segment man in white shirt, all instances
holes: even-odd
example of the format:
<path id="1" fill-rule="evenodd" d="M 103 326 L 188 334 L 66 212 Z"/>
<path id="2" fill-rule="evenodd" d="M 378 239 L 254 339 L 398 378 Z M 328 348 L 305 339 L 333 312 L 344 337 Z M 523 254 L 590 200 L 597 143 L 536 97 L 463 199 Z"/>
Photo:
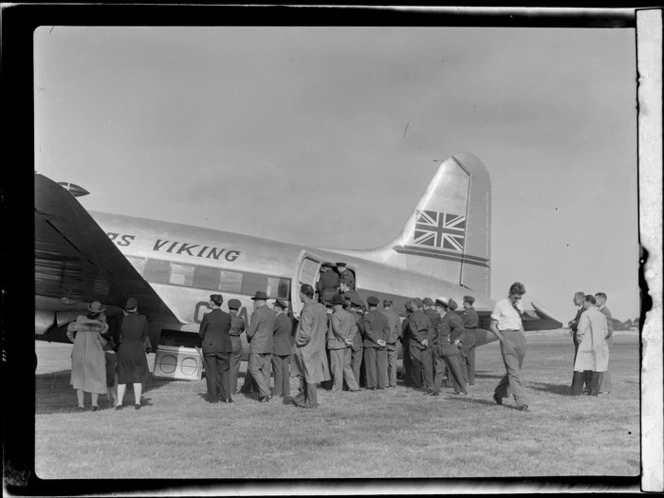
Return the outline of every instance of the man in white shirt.
<path id="1" fill-rule="evenodd" d="M 495 303 L 491 316 L 490 330 L 499 339 L 501 346 L 501 351 L 507 372 L 496 388 L 493 397 L 496 403 L 501 405 L 503 398 L 508 397 L 508 389 L 513 394 L 517 407 L 521 411 L 528 411 L 528 403 L 520 374 L 521 369 L 526 350 L 526 341 L 521 317 L 523 310 L 520 304 L 522 297 L 526 292 L 525 287 L 521 282 L 515 282 L 510 288 L 508 297 Z"/>

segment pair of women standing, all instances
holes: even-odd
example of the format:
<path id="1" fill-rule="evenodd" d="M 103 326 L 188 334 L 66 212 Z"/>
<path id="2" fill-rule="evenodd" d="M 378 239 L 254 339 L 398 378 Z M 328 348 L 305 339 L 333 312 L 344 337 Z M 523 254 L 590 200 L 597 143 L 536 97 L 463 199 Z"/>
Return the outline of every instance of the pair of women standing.
<path id="1" fill-rule="evenodd" d="M 92 411 L 98 411 L 98 396 L 108 392 L 105 350 L 110 338 L 107 334 L 109 329 L 104 312 L 107 308 L 95 300 L 88 308 L 88 314 L 79 316 L 75 322 L 70 323 L 67 329 L 67 336 L 73 343 L 71 384 L 77 392 L 79 412 L 84 410 L 84 392 L 91 393 Z M 143 383 L 149 374 L 144 344 L 147 337 L 147 319 L 137 313 L 137 302 L 135 298 L 128 298 L 123 315 L 119 322 L 117 361 L 118 387 L 116 410 L 121 409 L 127 382 L 134 384 L 135 408 L 139 410 Z"/>

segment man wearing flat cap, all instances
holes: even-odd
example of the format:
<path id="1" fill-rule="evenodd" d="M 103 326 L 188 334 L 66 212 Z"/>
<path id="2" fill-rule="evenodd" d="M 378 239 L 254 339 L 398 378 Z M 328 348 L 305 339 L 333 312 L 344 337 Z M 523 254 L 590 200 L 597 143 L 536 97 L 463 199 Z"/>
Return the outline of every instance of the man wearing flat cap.
<path id="1" fill-rule="evenodd" d="M 387 371 L 387 351 L 386 346 L 391 334 L 388 318 L 376 309 L 380 302 L 378 298 L 374 296 L 370 296 L 367 300 L 369 310 L 364 319 L 365 338 L 364 341 L 364 358 L 367 383 L 366 387 L 369 389 L 383 389 L 388 386 Z"/>
<path id="2" fill-rule="evenodd" d="M 273 340 L 272 368 L 274 377 L 274 396 L 290 396 L 290 356 L 292 348 L 292 338 L 293 324 L 286 312 L 288 307 L 286 303 L 280 299 L 276 299 L 274 303 L 273 308 L 276 313 L 275 330 Z"/>
<path id="3" fill-rule="evenodd" d="M 245 320 L 238 315 L 238 310 L 242 307 L 241 302 L 237 299 L 231 299 L 228 303 L 230 321 L 230 325 L 229 335 L 231 339 L 232 351 L 230 355 L 230 368 L 229 381 L 231 392 L 235 394 L 239 393 L 237 386 L 237 382 L 241 363 L 242 353 L 242 346 L 241 335 L 245 330 Z"/>
<path id="4" fill-rule="evenodd" d="M 342 391 L 344 380 L 351 392 L 358 391 L 359 387 L 353 373 L 351 363 L 351 347 L 354 337 L 357 333 L 357 327 L 354 317 L 347 311 L 343 309 L 344 300 L 342 296 L 337 294 L 332 299 L 333 311 L 328 329 L 327 340 L 327 347 L 329 351 L 330 359 L 330 368 L 333 380 L 332 392 Z"/>
<path id="5" fill-rule="evenodd" d="M 336 262 L 338 274 L 339 274 L 340 282 L 345 282 L 350 290 L 355 290 L 355 276 L 351 271 L 346 268 L 346 262 Z"/>
<path id="6" fill-rule="evenodd" d="M 330 379 L 329 371 L 325 351 L 325 346 L 327 327 L 327 313 L 323 305 L 314 301 L 314 290 L 309 284 L 303 284 L 300 289 L 300 299 L 304 303 L 296 331 L 293 352 L 293 367 L 291 375 L 300 377 L 301 381 L 300 391 L 297 396 L 291 399 L 292 403 L 303 408 L 314 408 L 318 406 L 316 384 Z"/>
<path id="7" fill-rule="evenodd" d="M 388 320 L 388 324 L 391 332 L 386 346 L 387 354 L 388 386 L 391 387 L 396 387 L 397 375 L 397 357 L 398 353 L 397 344 L 402 332 L 401 321 L 397 312 L 392 308 L 393 302 L 390 298 L 383 300 L 383 307 L 382 312 Z"/>
<path id="8" fill-rule="evenodd" d="M 257 385 L 259 390 L 258 402 L 266 402 L 271 398 L 270 389 L 270 369 L 271 357 L 273 349 L 273 336 L 275 329 L 276 317 L 276 313 L 266 305 L 268 297 L 266 293 L 258 290 L 253 298 L 255 311 L 251 314 L 250 324 L 247 330 L 247 337 L 250 342 L 249 365 L 248 369 Z"/>
<path id="9" fill-rule="evenodd" d="M 230 315 L 220 309 L 224 298 L 219 294 L 214 294 L 209 296 L 212 311 L 204 315 L 199 328 L 199 335 L 202 340 L 202 349 L 205 368 L 208 397 L 209 403 L 216 403 L 220 400 L 225 403 L 232 402 L 230 383 L 230 355 L 232 351 L 232 342 L 229 334 L 230 326 Z"/>

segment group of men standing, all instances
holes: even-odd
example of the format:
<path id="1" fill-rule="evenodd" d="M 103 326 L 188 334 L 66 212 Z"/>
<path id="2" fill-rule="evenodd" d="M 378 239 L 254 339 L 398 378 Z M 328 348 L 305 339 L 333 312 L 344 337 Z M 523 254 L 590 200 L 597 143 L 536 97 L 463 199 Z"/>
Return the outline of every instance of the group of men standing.
<path id="1" fill-rule="evenodd" d="M 568 323 L 575 348 L 573 375 L 571 390 L 572 395 L 580 395 L 584 392 L 594 396 L 608 394 L 611 389 L 611 377 L 608 368 L 610 350 L 612 346 L 613 322 L 612 316 L 605 304 L 607 300 L 606 293 L 600 292 L 594 295 L 587 295 L 583 292 L 576 292 L 572 301 L 578 308 L 575 318 Z"/>

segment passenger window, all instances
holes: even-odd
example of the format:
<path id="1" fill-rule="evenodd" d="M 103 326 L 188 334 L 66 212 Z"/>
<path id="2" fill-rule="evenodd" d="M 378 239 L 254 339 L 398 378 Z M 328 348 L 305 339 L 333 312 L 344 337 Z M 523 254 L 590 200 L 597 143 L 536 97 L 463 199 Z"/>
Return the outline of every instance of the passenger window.
<path id="1" fill-rule="evenodd" d="M 249 273 L 245 273 L 244 277 L 242 282 L 241 293 L 247 295 L 252 295 L 256 293 L 256 291 L 266 291 L 267 287 L 267 277 L 263 275 Z"/>
<path id="2" fill-rule="evenodd" d="M 144 270 L 144 277 L 148 282 L 155 283 L 168 283 L 170 275 L 170 261 L 147 259 Z"/>
<path id="3" fill-rule="evenodd" d="M 194 278 L 193 276 L 194 287 L 211 290 L 216 290 L 219 288 L 220 278 L 220 271 L 214 268 L 201 266 L 196 266 L 194 272 Z"/>
<path id="4" fill-rule="evenodd" d="M 241 291 L 243 279 L 243 275 L 240 273 L 231 271 L 221 270 L 220 275 L 219 285 L 218 289 L 223 292 L 227 292 L 238 293 Z"/>
<path id="5" fill-rule="evenodd" d="M 288 279 L 273 277 L 268 277 L 267 282 L 267 293 L 269 297 L 274 298 L 281 298 L 288 299 L 289 295 L 289 288 L 290 280 Z"/>
<path id="6" fill-rule="evenodd" d="M 140 275 L 143 275 L 145 264 L 145 259 L 131 256 L 127 256 L 127 259 L 132 265 Z"/>
<path id="7" fill-rule="evenodd" d="M 191 286 L 193 285 L 194 267 L 193 265 L 185 265 L 176 263 L 172 263 L 171 266 L 170 283 L 178 285 Z"/>

